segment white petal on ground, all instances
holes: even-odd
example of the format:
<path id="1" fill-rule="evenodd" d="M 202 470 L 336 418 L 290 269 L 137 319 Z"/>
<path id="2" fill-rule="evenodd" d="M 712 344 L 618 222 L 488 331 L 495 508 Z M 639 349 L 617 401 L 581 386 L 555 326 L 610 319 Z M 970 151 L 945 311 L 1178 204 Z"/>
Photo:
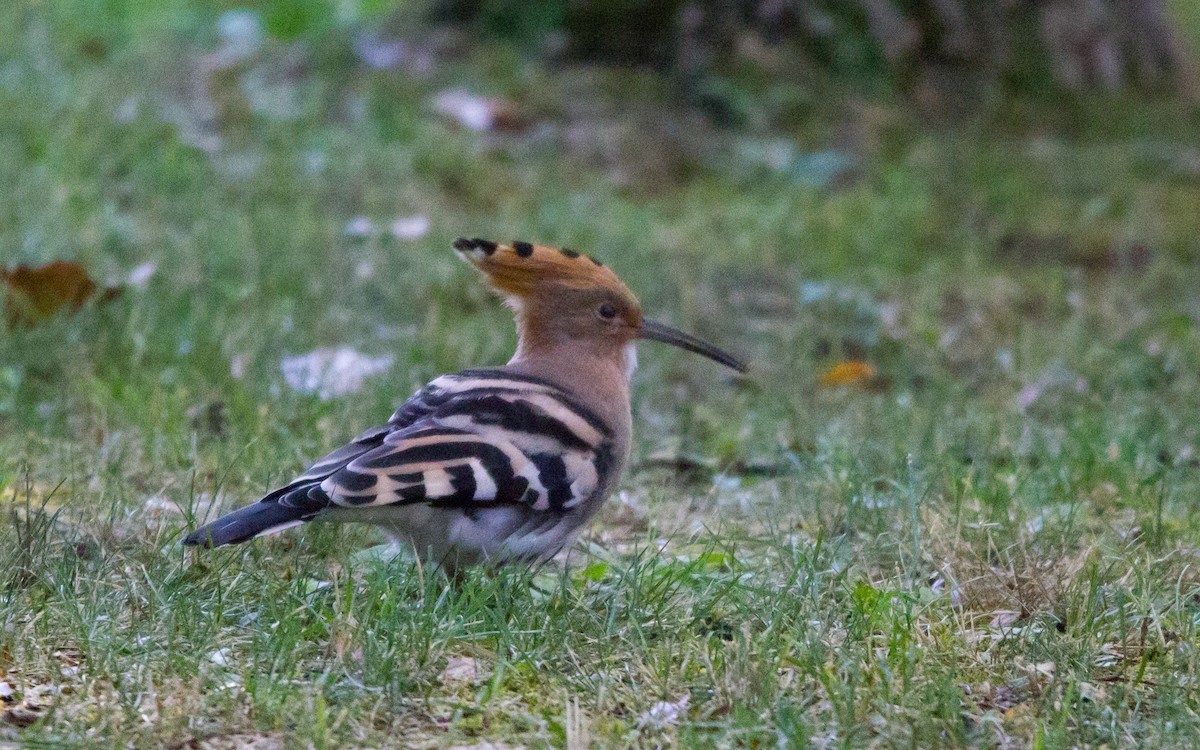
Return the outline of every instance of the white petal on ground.
<path id="1" fill-rule="evenodd" d="M 306 394 L 316 394 L 323 401 L 359 392 L 368 377 L 384 373 L 394 365 L 395 356 L 388 354 L 375 357 L 363 354 L 349 347 L 318 349 L 308 353 L 284 358 L 281 362 L 281 371 L 286 382 L 295 391 Z"/>
<path id="2" fill-rule="evenodd" d="M 434 108 L 437 113 L 454 121 L 469 130 L 484 131 L 491 130 L 494 123 L 494 103 L 490 100 L 459 89 L 442 91 L 434 100 Z"/>
<path id="3" fill-rule="evenodd" d="M 130 96 L 121 101 L 114 112 L 113 118 L 116 123 L 126 125 L 135 121 L 138 115 L 139 109 L 139 102 L 136 96 Z"/>
<path id="4" fill-rule="evenodd" d="M 241 379 L 245 376 L 246 370 L 248 364 L 246 355 L 234 355 L 230 361 L 230 375 L 236 379 Z"/>
<path id="5" fill-rule="evenodd" d="M 690 696 L 685 694 L 675 702 L 665 701 L 658 702 L 647 711 L 639 716 L 638 722 L 639 726 L 661 729 L 676 724 L 684 715 L 690 702 Z"/>
<path id="6" fill-rule="evenodd" d="M 374 231 L 374 224 L 368 217 L 362 216 L 357 216 L 348 220 L 344 228 L 344 232 L 348 237 L 357 238 L 362 238 L 370 236 Z"/>
<path id="7" fill-rule="evenodd" d="M 407 53 L 407 47 L 404 42 L 398 40 L 386 39 L 373 35 L 361 35 L 354 40 L 353 47 L 357 57 L 368 66 L 376 70 L 385 70 L 397 67 L 404 59 Z"/>
<path id="8" fill-rule="evenodd" d="M 257 53 L 262 45 L 265 36 L 263 21 L 256 12 L 245 10 L 232 10 L 226 12 L 219 17 L 216 24 L 216 31 L 222 43 L 220 54 L 228 64 L 239 62 Z"/>
<path id="9" fill-rule="evenodd" d="M 430 231 L 430 221 L 426 215 L 415 215 L 408 217 L 398 218 L 392 222 L 391 231 L 394 238 L 398 240 L 414 240 L 422 238 Z"/>
<path id="10" fill-rule="evenodd" d="M 147 262 L 139 265 L 130 271 L 126 279 L 126 284 L 131 287 L 144 288 L 149 282 L 156 272 L 158 266 L 153 262 Z"/>
<path id="11" fill-rule="evenodd" d="M 1086 380 L 1076 375 L 1062 365 L 1057 363 L 1049 366 L 1040 372 L 1035 380 L 1022 388 L 1017 397 L 1017 407 L 1020 412 L 1024 413 L 1050 391 L 1083 393 L 1087 391 L 1088 385 Z"/>

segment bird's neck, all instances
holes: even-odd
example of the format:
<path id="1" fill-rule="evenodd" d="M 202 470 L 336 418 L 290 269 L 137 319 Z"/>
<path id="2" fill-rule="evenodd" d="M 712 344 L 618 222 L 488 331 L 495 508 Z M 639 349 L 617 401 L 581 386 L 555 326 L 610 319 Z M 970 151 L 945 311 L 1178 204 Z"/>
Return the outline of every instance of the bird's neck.
<path id="1" fill-rule="evenodd" d="M 612 348 L 596 349 L 570 342 L 538 346 L 531 346 L 523 338 L 507 366 L 524 374 L 545 378 L 563 386 L 573 392 L 585 392 L 599 388 L 609 391 L 621 393 L 628 397 L 630 379 L 637 364 L 636 351 L 632 344 Z"/>
<path id="2" fill-rule="evenodd" d="M 515 354 L 506 367 L 518 373 L 541 378 L 556 384 L 578 399 L 618 432 L 627 435 L 631 427 L 630 402 L 630 376 L 636 363 L 636 354 L 632 345 L 609 347 L 590 347 L 582 342 L 572 341 L 536 344 L 522 337 Z"/>

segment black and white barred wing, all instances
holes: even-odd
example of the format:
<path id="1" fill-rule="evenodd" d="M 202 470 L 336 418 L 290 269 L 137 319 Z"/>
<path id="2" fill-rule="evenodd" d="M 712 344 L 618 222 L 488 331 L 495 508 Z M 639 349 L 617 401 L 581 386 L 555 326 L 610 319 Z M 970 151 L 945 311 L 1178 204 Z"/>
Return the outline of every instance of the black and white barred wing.
<path id="1" fill-rule="evenodd" d="M 444 506 L 480 506 L 495 502 L 520 502 L 530 487 L 531 461 L 509 441 L 485 439 L 468 431 L 441 427 L 429 423 L 389 435 L 382 446 L 362 455 L 325 479 L 318 488 L 334 504 L 348 508 L 418 503 L 423 502 Z"/>
<path id="2" fill-rule="evenodd" d="M 345 509 L 426 503 L 445 508 L 479 508 L 498 503 L 524 503 L 536 510 L 570 510 L 596 492 L 611 463 L 611 433 L 598 418 L 548 382 L 494 370 L 480 370 L 439 377 L 408 400 L 385 425 L 368 431 L 318 461 L 293 481 L 265 496 L 259 503 L 242 508 L 194 532 L 184 542 L 209 546 L 236 543 L 303 523 L 322 513 Z"/>
<path id="3" fill-rule="evenodd" d="M 444 377 L 430 385 L 440 387 L 438 404 L 430 415 L 408 428 L 389 434 L 380 446 L 356 458 L 323 481 L 320 488 L 337 506 L 362 507 L 423 502 L 445 507 L 482 507 L 495 503 L 524 503 L 536 510 L 568 510 L 591 496 L 600 484 L 610 459 L 610 434 L 601 422 L 552 386 L 541 381 L 494 376 L 491 370 Z"/>

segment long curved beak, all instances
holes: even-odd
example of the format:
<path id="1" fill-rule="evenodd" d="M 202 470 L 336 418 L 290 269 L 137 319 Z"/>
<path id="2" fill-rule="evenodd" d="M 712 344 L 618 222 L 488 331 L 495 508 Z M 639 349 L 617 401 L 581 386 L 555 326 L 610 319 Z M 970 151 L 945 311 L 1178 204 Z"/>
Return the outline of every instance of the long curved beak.
<path id="1" fill-rule="evenodd" d="M 748 365 L 730 354 L 708 343 L 665 324 L 650 320 L 644 320 L 639 330 L 639 338 L 657 341 L 678 347 L 706 357 L 726 366 L 743 373 L 748 372 Z"/>

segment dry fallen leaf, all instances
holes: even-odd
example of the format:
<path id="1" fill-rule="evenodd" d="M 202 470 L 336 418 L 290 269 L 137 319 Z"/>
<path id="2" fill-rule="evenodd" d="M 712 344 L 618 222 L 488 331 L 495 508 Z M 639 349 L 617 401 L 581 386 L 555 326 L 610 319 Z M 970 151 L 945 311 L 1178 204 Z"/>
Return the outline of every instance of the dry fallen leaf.
<path id="1" fill-rule="evenodd" d="M 52 703 L 56 689 L 43 685 L 33 685 L 23 690 L 22 700 L 16 701 L 16 691 L 10 687 L 10 691 L 0 703 L 0 720 L 6 723 L 19 728 L 26 728 L 37 722 L 45 716 L 47 707 Z M 0 747 L 5 747 L 1 741 Z"/>
<path id="2" fill-rule="evenodd" d="M 446 667 L 438 677 L 443 685 L 450 685 L 476 682 L 480 675 L 480 668 L 475 658 L 464 656 L 452 656 L 449 660 Z"/>
<path id="3" fill-rule="evenodd" d="M 18 705 L 4 709 L 0 716 L 5 722 L 19 728 L 25 728 L 31 726 L 35 723 L 42 717 L 41 713 L 34 711 L 24 706 Z"/>
<path id="4" fill-rule="evenodd" d="M 1081 682 L 1079 686 L 1080 697 L 1093 703 L 1098 704 L 1104 703 L 1107 698 L 1107 692 L 1103 686 L 1087 682 Z"/>
<path id="5" fill-rule="evenodd" d="M 1040 683 L 1047 683 L 1054 681 L 1056 670 L 1056 662 L 1050 661 L 1035 663 L 1028 663 L 1017 657 L 1016 666 L 1026 672 L 1029 677 Z"/>
<path id="6" fill-rule="evenodd" d="M 80 309 L 87 301 L 99 293 L 101 301 L 109 301 L 120 294 L 120 288 L 100 288 L 97 284 L 79 264 L 68 261 L 55 261 L 39 267 L 18 266 L 14 269 L 0 269 L 0 280 L 5 288 L 5 315 L 10 328 L 20 325 L 31 325 L 68 308 L 73 311 Z"/>
<path id="7" fill-rule="evenodd" d="M 854 384 L 873 379 L 877 373 L 876 369 L 869 363 L 859 360 L 849 360 L 839 362 L 821 375 L 819 379 L 820 384 L 827 386 L 836 386 Z"/>

